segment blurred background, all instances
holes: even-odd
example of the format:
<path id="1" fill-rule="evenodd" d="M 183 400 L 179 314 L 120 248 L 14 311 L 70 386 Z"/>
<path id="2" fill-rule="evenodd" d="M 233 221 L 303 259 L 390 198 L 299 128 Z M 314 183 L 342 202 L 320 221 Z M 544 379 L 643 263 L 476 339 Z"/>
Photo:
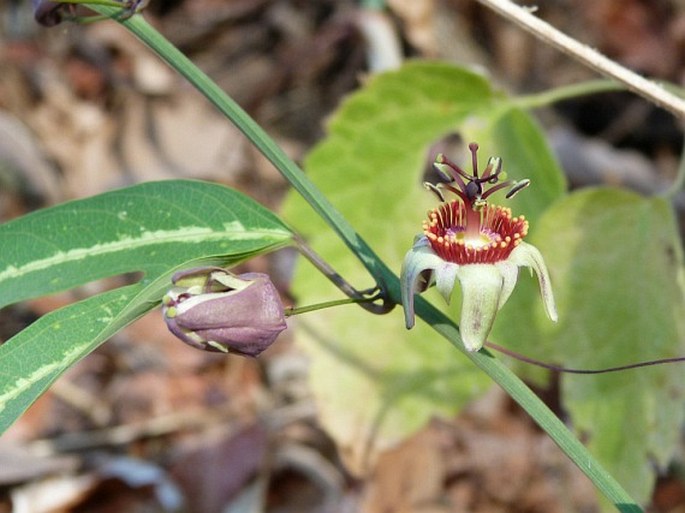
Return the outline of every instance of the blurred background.
<path id="1" fill-rule="evenodd" d="M 320 427 L 307 381 L 307 362 L 287 333 L 258 360 L 196 352 L 172 338 L 156 311 L 122 332 L 69 371 L 0 440 L 0 512 L 322 512 L 416 513 L 597 511 L 594 488 L 517 406 L 495 389 L 455 418 L 436 420 L 418 434 L 382 456 L 370 475 L 351 475 L 341 462 L 334 443 Z M 266 160 L 197 93 L 116 23 L 63 24 L 48 29 L 35 23 L 29 2 L 4 0 L 0 4 L 0 221 L 7 221 L 32 210 L 148 180 L 191 178 L 215 181 L 239 189 L 269 207 L 277 210 L 288 185 Z M 530 93 L 598 77 L 563 55 L 537 41 L 472 0 L 398 0 L 359 2 L 348 0 L 151 0 L 144 16 L 245 108 L 297 162 L 325 133 L 325 121 L 344 96 L 358 88 L 368 74 L 396 67 L 406 58 L 440 59 L 484 69 L 501 89 L 514 93 Z M 573 187 L 607 182 L 650 194 L 668 186 L 676 172 L 682 145 L 682 130 L 673 117 L 629 93 L 610 93 L 563 102 L 536 112 Z M 537 14 L 565 32 L 642 74 L 681 85 L 685 79 L 685 2 L 678 0 L 541 0 Z M 0 310 L 0 343 L 45 313 L 95 292 L 83 289 Z M 651 504 L 654 512 L 685 512 L 685 485 L 675 470 L 661 478 Z M 267 271 L 274 276 L 287 304 L 292 255 L 281 253 L 250 261 L 240 269 Z M 558 407 L 555 385 L 540 392 L 551 407 Z"/>

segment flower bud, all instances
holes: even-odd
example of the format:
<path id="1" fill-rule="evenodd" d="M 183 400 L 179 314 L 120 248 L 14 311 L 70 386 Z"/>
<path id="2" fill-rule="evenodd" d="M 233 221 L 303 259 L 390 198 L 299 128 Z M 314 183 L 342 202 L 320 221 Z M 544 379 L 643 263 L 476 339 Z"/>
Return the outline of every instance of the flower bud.
<path id="1" fill-rule="evenodd" d="M 65 3 L 54 2 L 47 0 L 32 0 L 32 7 L 35 20 L 40 24 L 49 27 L 59 24 L 64 19 L 65 12 L 74 10 L 74 5 L 65 4 Z"/>
<path id="2" fill-rule="evenodd" d="M 257 356 L 272 344 L 280 332 L 286 328 L 284 309 L 277 291 L 267 274 L 257 273 L 248 273 L 236 275 L 218 267 L 203 267 L 176 273 L 171 280 L 175 286 L 163 298 L 163 315 L 168 328 L 176 336 L 191 346 L 208 351 L 234 353 L 249 356 Z"/>

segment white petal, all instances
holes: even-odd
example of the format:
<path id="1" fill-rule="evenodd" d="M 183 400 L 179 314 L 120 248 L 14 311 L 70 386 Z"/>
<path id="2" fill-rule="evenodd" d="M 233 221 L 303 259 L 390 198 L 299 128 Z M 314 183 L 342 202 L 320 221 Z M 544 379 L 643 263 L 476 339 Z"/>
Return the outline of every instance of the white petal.
<path id="1" fill-rule="evenodd" d="M 500 271 L 494 264 L 467 264 L 459 267 L 457 274 L 460 280 L 463 300 L 461 315 L 460 333 L 465 347 L 468 351 L 477 351 L 481 349 L 491 330 L 499 306 L 504 280 Z"/>
<path id="2" fill-rule="evenodd" d="M 519 266 L 525 266 L 534 270 L 538 278 L 540 290 L 547 315 L 555 323 L 558 319 L 551 283 L 548 272 L 541 253 L 533 246 L 522 241 L 512 252 L 507 260 Z"/>

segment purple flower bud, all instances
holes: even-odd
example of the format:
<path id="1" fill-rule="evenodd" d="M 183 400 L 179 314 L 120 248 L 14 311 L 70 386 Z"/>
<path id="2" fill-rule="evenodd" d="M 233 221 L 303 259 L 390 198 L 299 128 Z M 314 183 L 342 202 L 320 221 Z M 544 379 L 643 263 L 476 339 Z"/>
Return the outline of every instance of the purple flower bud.
<path id="1" fill-rule="evenodd" d="M 257 273 L 248 273 L 236 275 L 218 267 L 203 267 L 176 273 L 171 280 L 175 286 L 163 298 L 163 311 L 164 319 L 170 331 L 183 341 L 196 348 L 214 352 L 230 352 L 248 356 L 256 356 L 269 347 L 286 327 L 284 309 L 277 291 L 267 274 Z"/>
<path id="2" fill-rule="evenodd" d="M 74 4 L 69 4 L 54 2 L 46 0 L 32 0 L 32 6 L 35 20 L 40 24 L 49 27 L 55 26 L 63 20 L 65 12 L 70 12 L 74 10 Z"/>

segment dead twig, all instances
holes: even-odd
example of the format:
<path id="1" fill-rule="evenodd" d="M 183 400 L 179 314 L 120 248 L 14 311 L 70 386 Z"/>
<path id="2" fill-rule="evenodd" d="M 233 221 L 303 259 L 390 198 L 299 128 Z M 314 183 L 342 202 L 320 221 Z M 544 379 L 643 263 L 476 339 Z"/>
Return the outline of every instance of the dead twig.
<path id="1" fill-rule="evenodd" d="M 685 119 L 685 100 L 673 94 L 665 89 L 659 84 L 643 77 L 608 58 L 592 48 L 578 41 L 558 30 L 548 23 L 533 15 L 531 9 L 519 6 L 508 0 L 476 0 L 519 26 L 537 38 L 567 54 L 590 68 L 605 76 L 624 84 L 628 89 L 670 112 L 680 119 Z"/>

